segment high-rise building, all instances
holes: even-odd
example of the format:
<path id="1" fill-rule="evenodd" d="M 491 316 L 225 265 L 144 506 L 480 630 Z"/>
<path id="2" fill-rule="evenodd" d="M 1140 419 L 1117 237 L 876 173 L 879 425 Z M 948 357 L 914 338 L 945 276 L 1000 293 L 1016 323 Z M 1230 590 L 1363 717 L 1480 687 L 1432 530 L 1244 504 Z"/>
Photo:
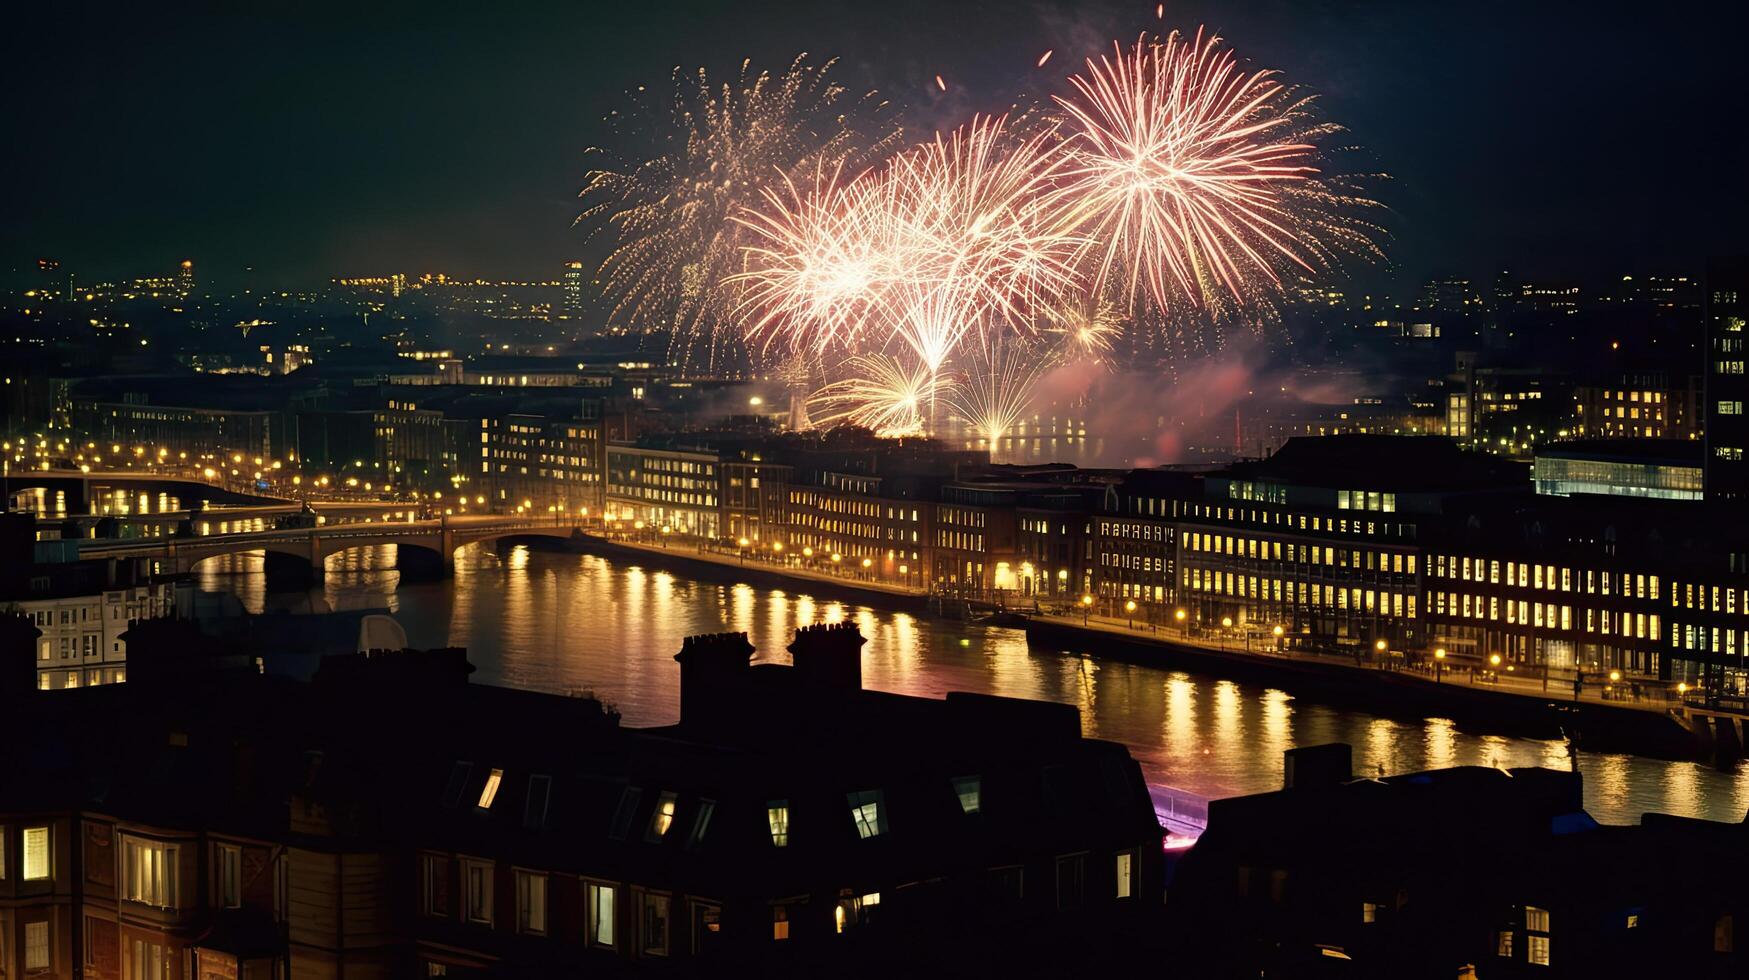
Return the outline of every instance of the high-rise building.
<path id="1" fill-rule="evenodd" d="M 582 313 L 584 305 L 584 267 L 582 261 L 569 261 L 565 263 L 563 278 L 563 306 L 562 315 L 566 317 L 575 317 Z"/>
<path id="2" fill-rule="evenodd" d="M 399 298 L 405 289 L 406 285 L 406 277 L 404 273 L 395 273 L 389 277 L 389 285 L 392 298 Z"/>
<path id="3" fill-rule="evenodd" d="M 1744 458 L 1749 446 L 1749 418 L 1744 415 L 1745 403 L 1749 401 L 1749 376 L 1745 376 L 1745 323 L 1749 316 L 1749 258 L 1715 262 L 1709 267 L 1705 287 L 1705 321 L 1707 338 L 1705 411 L 1706 415 L 1706 495 L 1716 499 L 1749 499 L 1749 461 Z"/>
<path id="4" fill-rule="evenodd" d="M 186 298 L 193 294 L 195 287 L 195 280 L 193 264 L 191 260 L 186 259 L 181 262 L 176 275 L 176 289 L 181 297 Z"/>

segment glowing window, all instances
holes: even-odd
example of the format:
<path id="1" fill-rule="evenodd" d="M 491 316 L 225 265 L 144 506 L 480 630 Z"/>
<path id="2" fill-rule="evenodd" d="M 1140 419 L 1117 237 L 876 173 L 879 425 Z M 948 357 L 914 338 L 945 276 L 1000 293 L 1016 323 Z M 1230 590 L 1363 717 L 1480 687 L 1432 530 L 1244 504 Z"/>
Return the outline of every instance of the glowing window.
<path id="1" fill-rule="evenodd" d="M 980 812 L 981 806 L 981 776 L 969 776 L 955 777 L 953 781 L 954 789 L 963 813 L 968 814 L 974 814 Z"/>
<path id="2" fill-rule="evenodd" d="M 859 837 L 864 840 L 883 834 L 887 830 L 881 791 L 877 790 L 854 791 L 846 795 Z"/>
<path id="3" fill-rule="evenodd" d="M 647 838 L 653 841 L 663 839 L 673 823 L 677 807 L 677 795 L 670 791 L 662 791 L 653 812 Z"/>
<path id="4" fill-rule="evenodd" d="M 25 881 L 44 880 L 50 877 L 49 827 L 31 827 L 23 830 L 23 849 L 22 876 Z"/>
<path id="5" fill-rule="evenodd" d="M 479 809 L 489 809 L 492 805 L 502 780 L 503 770 L 494 768 L 490 771 L 477 803 Z"/>
<path id="6" fill-rule="evenodd" d="M 773 846 L 778 847 L 786 847 L 788 842 L 789 807 L 787 800 L 775 800 L 768 802 L 767 806 L 769 830 Z"/>

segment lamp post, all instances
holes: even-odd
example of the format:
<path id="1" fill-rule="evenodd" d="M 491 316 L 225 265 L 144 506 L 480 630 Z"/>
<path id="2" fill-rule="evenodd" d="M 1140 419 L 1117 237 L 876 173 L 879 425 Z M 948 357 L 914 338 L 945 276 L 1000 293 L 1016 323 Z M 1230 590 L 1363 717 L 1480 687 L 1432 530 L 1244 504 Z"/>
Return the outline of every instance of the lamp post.
<path id="1" fill-rule="evenodd" d="M 1228 635 L 1233 625 L 1233 620 L 1231 616 L 1223 616 L 1221 620 L 1222 631 L 1221 634 L 1221 647 L 1223 651 L 1227 648 Z"/>
<path id="2" fill-rule="evenodd" d="M 1088 594 L 1084 594 L 1081 598 L 1081 603 L 1083 610 L 1084 626 L 1088 626 L 1091 607 L 1094 601 L 1092 595 Z"/>
<path id="3" fill-rule="evenodd" d="M 1126 613 L 1128 614 L 1128 628 L 1134 630 L 1134 615 L 1137 605 L 1135 601 L 1132 599 L 1126 601 L 1125 606 Z"/>
<path id="4" fill-rule="evenodd" d="M 1491 668 L 1492 680 L 1493 684 L 1498 682 L 1498 673 L 1497 669 L 1501 662 L 1501 656 L 1497 653 L 1491 653 L 1488 658 Z"/>
<path id="5" fill-rule="evenodd" d="M 1387 641 L 1381 638 L 1375 641 L 1374 646 L 1375 655 L 1384 658 L 1383 662 L 1387 667 L 1389 666 Z"/>
<path id="6" fill-rule="evenodd" d="M 740 565 L 745 565 L 746 552 L 750 542 L 746 537 L 741 537 L 737 539 L 738 549 L 738 561 Z"/>
<path id="7" fill-rule="evenodd" d="M 1185 609 L 1181 608 L 1174 609 L 1174 619 L 1182 637 L 1186 631 L 1187 627 L 1186 623 L 1187 613 Z"/>
<path id="8" fill-rule="evenodd" d="M 1271 632 L 1275 642 L 1276 651 L 1278 654 L 1282 652 L 1283 639 L 1284 635 L 1284 628 L 1278 624 L 1273 627 Z"/>
<path id="9" fill-rule="evenodd" d="M 1436 673 L 1436 684 L 1442 683 L 1443 664 L 1446 657 L 1446 652 L 1445 648 L 1441 647 L 1435 649 L 1434 654 Z"/>

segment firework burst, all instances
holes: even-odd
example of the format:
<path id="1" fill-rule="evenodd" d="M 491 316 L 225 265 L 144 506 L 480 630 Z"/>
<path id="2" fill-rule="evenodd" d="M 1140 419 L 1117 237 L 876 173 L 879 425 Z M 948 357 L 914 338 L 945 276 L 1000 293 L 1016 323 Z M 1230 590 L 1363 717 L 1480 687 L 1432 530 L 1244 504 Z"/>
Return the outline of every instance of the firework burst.
<path id="1" fill-rule="evenodd" d="M 1217 313 L 1266 301 L 1279 291 L 1283 269 L 1322 271 L 1347 254 L 1376 255 L 1372 226 L 1356 213 L 1377 205 L 1351 193 L 1318 170 L 1320 141 L 1337 131 L 1315 119 L 1311 99 L 1298 96 L 1268 71 L 1244 72 L 1217 37 L 1198 31 L 1192 39 L 1174 33 L 1162 40 L 1143 37 L 1127 50 L 1115 44 L 1112 55 L 1087 60 L 1085 73 L 1071 77 L 1072 96 L 1056 100 L 1069 119 L 1072 161 L 1055 193 L 1064 227 L 1082 235 L 1096 288 L 1115 278 L 1123 282 L 1132 307 L 1141 289 L 1164 311 L 1188 307 Z"/>
<path id="2" fill-rule="evenodd" d="M 868 429 L 884 438 L 921 434 L 925 429 L 925 413 L 935 401 L 943 384 L 938 375 L 920 363 L 882 354 L 854 355 L 845 365 L 848 376 L 824 386 L 809 399 L 809 414 L 822 427 L 850 425 Z"/>
<path id="3" fill-rule="evenodd" d="M 733 292 L 723 281 L 738 269 L 747 229 L 731 219 L 757 204 L 765 187 L 779 181 L 876 160 L 898 141 L 898 129 L 876 95 L 854 96 L 828 76 L 833 62 L 813 66 L 802 54 L 781 74 L 758 71 L 745 62 L 735 80 L 718 85 L 702 69 L 690 75 L 676 71 L 671 100 L 640 104 L 638 111 L 614 119 L 638 130 L 647 155 L 602 165 L 587 174 L 578 222 L 610 239 L 611 249 L 597 271 L 609 307 L 609 329 L 628 332 L 670 334 L 676 359 L 714 369 L 724 365 L 741 343 L 741 331 L 732 328 Z"/>
<path id="4" fill-rule="evenodd" d="M 1067 362 L 1086 361 L 1101 363 L 1108 359 L 1123 322 L 1114 303 L 1099 293 L 1084 292 L 1070 295 L 1047 311 L 1044 318 L 1044 332 L 1055 336 L 1057 356 Z"/>
<path id="5" fill-rule="evenodd" d="M 1033 391 L 1038 381 L 1050 367 L 1051 359 L 1028 343 L 1009 337 L 997 337 L 972 350 L 964 379 L 946 393 L 945 399 L 956 416 L 993 448 L 1023 420 L 1031 408 Z"/>

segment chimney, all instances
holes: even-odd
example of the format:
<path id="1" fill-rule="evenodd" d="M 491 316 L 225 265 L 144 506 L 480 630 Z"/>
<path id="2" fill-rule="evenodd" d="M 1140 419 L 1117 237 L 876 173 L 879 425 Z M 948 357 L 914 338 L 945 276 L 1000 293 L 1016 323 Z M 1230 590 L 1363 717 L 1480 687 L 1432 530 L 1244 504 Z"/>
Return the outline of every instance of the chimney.
<path id="1" fill-rule="evenodd" d="M 735 700 L 749 669 L 754 649 L 745 632 L 694 635 L 684 638 L 682 649 L 675 657 L 681 668 L 681 725 L 710 724 L 728 717 L 728 705 Z"/>
<path id="2" fill-rule="evenodd" d="M 867 642 L 854 622 L 843 622 L 814 625 L 798 628 L 794 642 L 788 648 L 792 655 L 794 668 L 804 683 L 841 690 L 856 691 L 861 689 L 861 648 Z"/>
<path id="3" fill-rule="evenodd" d="M 1287 750 L 1284 754 L 1284 789 L 1291 790 L 1334 786 L 1352 780 L 1352 749 L 1347 743 L 1330 743 L 1322 745 L 1306 746 Z"/>
<path id="4" fill-rule="evenodd" d="M 0 615 L 0 697 L 33 695 L 37 690 L 37 641 L 41 634 L 28 617 L 22 614 Z"/>

